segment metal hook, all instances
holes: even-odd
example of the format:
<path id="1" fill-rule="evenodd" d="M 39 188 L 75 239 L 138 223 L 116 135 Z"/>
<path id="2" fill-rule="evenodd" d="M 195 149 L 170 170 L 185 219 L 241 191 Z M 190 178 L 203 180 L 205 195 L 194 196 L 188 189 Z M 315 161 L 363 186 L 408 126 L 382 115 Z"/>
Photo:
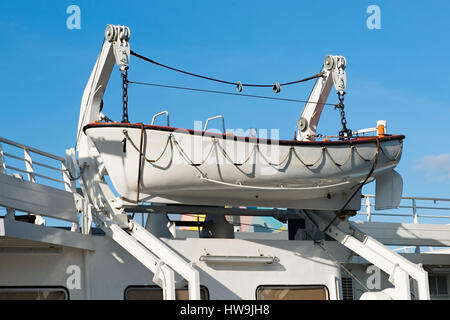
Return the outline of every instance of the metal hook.
<path id="1" fill-rule="evenodd" d="M 281 91 L 281 87 L 279 83 L 275 82 L 273 86 L 273 92 L 275 93 L 279 93 Z"/>
<path id="2" fill-rule="evenodd" d="M 238 92 L 242 92 L 243 88 L 243 86 L 241 82 L 238 82 L 236 86 L 236 91 Z"/>

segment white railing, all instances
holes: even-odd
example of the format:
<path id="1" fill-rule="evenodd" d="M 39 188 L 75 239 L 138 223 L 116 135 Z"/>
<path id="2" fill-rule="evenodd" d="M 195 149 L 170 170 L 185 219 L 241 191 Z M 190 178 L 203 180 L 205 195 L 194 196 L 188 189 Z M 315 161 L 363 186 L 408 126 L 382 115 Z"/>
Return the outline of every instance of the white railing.
<path id="1" fill-rule="evenodd" d="M 375 210 L 375 195 L 370 195 L 364 194 L 362 198 L 361 210 L 357 212 L 357 217 L 366 215 L 366 221 L 371 222 L 374 217 L 387 217 L 402 218 L 403 222 L 411 222 L 417 224 L 423 221 L 425 219 L 429 219 L 439 224 L 445 223 L 450 224 L 450 198 L 411 197 L 402 197 L 400 205 L 398 209 L 387 211 L 379 211 Z M 440 222 L 436 219 L 443 219 Z"/>
<path id="2" fill-rule="evenodd" d="M 405 253 L 409 253 L 410 251 L 410 249 L 414 251 L 417 251 L 418 246 L 405 246 L 401 247 L 392 249 L 394 252 L 401 253 L 401 252 Z M 430 248 L 432 248 L 431 246 Z M 419 250 L 418 252 L 420 252 Z"/>
<path id="3" fill-rule="evenodd" d="M 48 153 L 32 147 L 28 146 L 0 137 L 0 173 L 9 174 L 19 174 L 23 178 L 24 173 L 27 181 L 36 182 L 36 178 L 39 178 L 41 184 L 49 184 L 53 187 L 62 187 L 67 191 L 71 191 L 72 181 L 71 183 L 70 174 L 66 166 L 65 159 L 61 157 Z M 33 154 L 39 156 L 39 162 L 31 158 Z M 8 150 L 2 148 L 2 144 L 8 145 Z M 7 164 L 6 159 L 11 159 Z"/>

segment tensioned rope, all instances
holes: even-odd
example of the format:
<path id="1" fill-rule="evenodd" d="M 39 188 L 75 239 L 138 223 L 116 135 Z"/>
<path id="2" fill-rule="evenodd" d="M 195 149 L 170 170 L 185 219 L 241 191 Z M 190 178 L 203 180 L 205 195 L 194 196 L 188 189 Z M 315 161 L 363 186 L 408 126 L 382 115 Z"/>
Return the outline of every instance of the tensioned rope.
<path id="1" fill-rule="evenodd" d="M 303 103 L 324 104 L 322 105 L 336 106 L 336 104 L 329 103 L 311 102 L 304 100 L 295 99 L 287 98 L 281 98 L 258 95 L 245 94 L 230 92 L 214 90 L 186 87 L 177 86 L 160 84 L 154 83 L 144 82 L 132 81 L 128 80 L 129 85 L 130 84 L 143 85 L 150 86 L 166 88 L 183 90 L 200 92 L 209 93 L 229 95 L 245 97 L 264 99 L 283 101 L 290 102 Z"/>
<path id="2" fill-rule="evenodd" d="M 143 148 L 144 133 L 145 129 L 143 123 L 139 123 L 140 127 L 140 141 L 139 154 L 138 173 L 137 185 L 136 204 L 138 205 L 140 197 L 140 188 L 142 171 L 141 168 L 142 164 Z M 136 206 L 132 214 L 131 219 L 135 219 L 134 218 L 136 211 L 137 206 Z"/>
<path id="3" fill-rule="evenodd" d="M 322 244 L 318 243 L 318 246 L 326 253 L 330 256 L 333 261 L 337 264 L 357 282 L 367 291 L 365 292 L 370 292 L 371 290 L 356 277 L 350 270 L 351 269 L 346 268 L 344 264 L 338 261 L 338 259 L 331 254 Z"/>
<path id="4" fill-rule="evenodd" d="M 182 73 L 188 75 L 212 81 L 231 85 L 235 85 L 237 90 L 241 92 L 243 87 L 272 87 L 277 94 L 281 87 L 299 83 L 304 82 L 318 78 L 323 76 L 322 72 L 309 77 L 298 80 L 283 83 L 265 84 L 253 84 L 237 82 L 228 81 L 210 77 L 201 75 L 183 70 L 165 65 L 147 57 L 141 55 L 131 50 L 130 53 L 134 56 L 143 60 L 159 66 L 167 69 Z"/>
<path id="5" fill-rule="evenodd" d="M 346 207 L 366 183 L 368 180 L 372 175 L 375 170 L 378 163 L 378 159 L 379 153 L 381 147 L 379 138 L 377 135 L 376 140 L 376 148 L 377 146 L 376 152 L 374 156 L 373 164 L 371 169 L 366 177 L 363 182 L 360 183 L 358 187 L 354 190 L 353 194 L 349 197 L 345 203 L 338 212 L 336 212 L 335 216 L 329 223 L 323 231 L 324 232 L 325 232 L 329 229 L 336 219 L 342 215 L 343 214 L 345 214 L 345 209 Z"/>

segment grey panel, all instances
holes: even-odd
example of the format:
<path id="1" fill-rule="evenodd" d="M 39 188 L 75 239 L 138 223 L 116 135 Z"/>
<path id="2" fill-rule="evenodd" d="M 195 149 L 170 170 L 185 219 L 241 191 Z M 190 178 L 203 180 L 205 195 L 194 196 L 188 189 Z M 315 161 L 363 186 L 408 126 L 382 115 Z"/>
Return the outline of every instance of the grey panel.
<path id="1" fill-rule="evenodd" d="M 74 222 L 78 222 L 78 215 L 73 196 L 71 193 L 58 189 L 19 179 L 0 173 L 0 206 L 12 208 L 21 211 L 28 212 Z"/>

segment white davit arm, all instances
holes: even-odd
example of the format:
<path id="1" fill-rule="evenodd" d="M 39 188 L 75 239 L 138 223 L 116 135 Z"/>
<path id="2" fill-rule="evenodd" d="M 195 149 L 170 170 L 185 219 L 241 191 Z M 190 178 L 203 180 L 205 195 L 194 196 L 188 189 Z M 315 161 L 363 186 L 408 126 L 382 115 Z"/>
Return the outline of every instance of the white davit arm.
<path id="1" fill-rule="evenodd" d="M 102 99 L 115 63 L 119 66 L 122 72 L 128 69 L 130 53 L 130 48 L 129 44 L 130 32 L 129 28 L 125 26 L 108 25 L 105 32 L 105 40 L 101 50 L 84 91 L 81 104 L 77 134 L 77 143 L 76 141 L 77 150 L 86 146 L 86 138 L 82 130 L 85 125 L 101 119 L 101 110 L 100 110 Z"/>
<path id="2" fill-rule="evenodd" d="M 336 90 L 341 93 L 346 89 L 346 75 L 345 71 L 346 63 L 346 59 L 342 56 L 335 56 L 329 55 L 325 59 L 321 77 L 317 79 L 312 91 L 297 123 L 297 140 L 304 141 L 310 141 L 315 140 L 316 131 L 320 116 L 327 100 L 333 84 Z"/>

